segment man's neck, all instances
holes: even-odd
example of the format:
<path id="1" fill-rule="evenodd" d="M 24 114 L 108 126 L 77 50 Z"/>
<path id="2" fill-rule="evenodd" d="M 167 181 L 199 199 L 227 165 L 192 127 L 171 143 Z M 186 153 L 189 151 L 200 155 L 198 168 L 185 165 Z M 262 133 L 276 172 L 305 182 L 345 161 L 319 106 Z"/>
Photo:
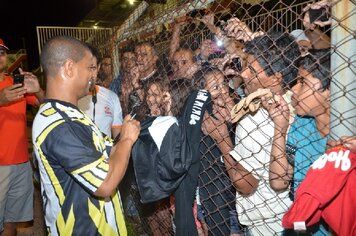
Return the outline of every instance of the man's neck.
<path id="1" fill-rule="evenodd" d="M 55 87 L 51 85 L 47 84 L 46 98 L 49 99 L 53 99 L 57 100 L 62 101 L 73 104 L 73 105 L 78 106 L 78 98 L 73 95 L 74 94 L 73 92 L 75 91 L 68 91 L 68 87 L 65 87 L 60 84 L 56 84 L 56 86 Z M 67 92 L 62 92 L 65 91 Z"/>
<path id="2" fill-rule="evenodd" d="M 325 136 L 329 135 L 330 131 L 330 108 L 325 111 L 325 112 L 321 114 L 316 116 L 315 119 L 317 128 L 321 136 L 321 137 L 325 137 Z"/>

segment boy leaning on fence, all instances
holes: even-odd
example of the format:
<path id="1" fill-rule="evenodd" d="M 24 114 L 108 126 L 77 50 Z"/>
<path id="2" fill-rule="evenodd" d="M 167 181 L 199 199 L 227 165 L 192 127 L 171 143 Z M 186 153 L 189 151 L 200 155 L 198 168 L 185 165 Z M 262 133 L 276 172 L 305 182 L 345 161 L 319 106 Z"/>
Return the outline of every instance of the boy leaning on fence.
<path id="1" fill-rule="evenodd" d="M 275 160 L 271 157 L 274 128 L 274 124 L 266 110 L 261 108 L 253 114 L 248 114 L 239 121 L 236 128 L 235 147 L 222 138 L 218 144 L 224 156 L 230 155 L 227 151 L 233 149 L 230 153 L 235 162 L 230 171 L 235 171 L 230 176 L 237 190 L 236 207 L 241 225 L 246 225 L 253 235 L 269 235 L 280 234 L 284 231 L 280 220 L 291 204 L 288 194 L 288 188 L 292 173 L 288 165 Z M 268 33 L 246 42 L 245 51 L 247 55 L 247 61 L 243 62 L 243 68 L 240 74 L 245 86 L 245 94 L 250 94 L 261 88 L 268 88 L 275 94 L 279 94 L 290 99 L 289 88 L 295 83 L 298 70 L 294 65 L 300 54 L 297 45 L 291 36 L 286 33 Z M 219 126 L 219 131 L 226 130 Z M 220 132 L 222 136 L 229 136 Z"/>
<path id="2" fill-rule="evenodd" d="M 287 147 L 286 153 L 289 161 L 293 166 L 293 180 L 291 183 L 291 195 L 293 200 L 298 187 L 304 179 L 313 162 L 325 153 L 330 131 L 330 84 L 331 80 L 330 65 L 330 49 L 312 51 L 302 59 L 300 63 L 298 82 L 292 89 L 293 93 L 292 99 L 292 103 L 295 108 L 296 116 L 294 121 L 289 129 L 287 143 Z M 327 224 L 322 220 L 306 230 L 314 235 L 328 235 Z"/>

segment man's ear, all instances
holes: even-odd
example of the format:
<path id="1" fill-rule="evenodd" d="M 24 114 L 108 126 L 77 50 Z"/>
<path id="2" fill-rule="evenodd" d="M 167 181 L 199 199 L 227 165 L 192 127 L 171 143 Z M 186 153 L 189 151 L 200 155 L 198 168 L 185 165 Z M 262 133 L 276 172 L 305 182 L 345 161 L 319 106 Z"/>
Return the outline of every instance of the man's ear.
<path id="1" fill-rule="evenodd" d="M 73 77 L 74 73 L 74 68 L 75 70 L 74 66 L 75 66 L 73 61 L 71 60 L 66 60 L 64 64 L 62 65 L 60 69 L 61 77 L 64 79 L 68 79 Z"/>
<path id="2" fill-rule="evenodd" d="M 322 90 L 320 87 L 320 92 L 319 93 L 326 99 L 324 100 L 330 101 L 331 96 L 330 95 L 330 89 L 328 89 Z"/>

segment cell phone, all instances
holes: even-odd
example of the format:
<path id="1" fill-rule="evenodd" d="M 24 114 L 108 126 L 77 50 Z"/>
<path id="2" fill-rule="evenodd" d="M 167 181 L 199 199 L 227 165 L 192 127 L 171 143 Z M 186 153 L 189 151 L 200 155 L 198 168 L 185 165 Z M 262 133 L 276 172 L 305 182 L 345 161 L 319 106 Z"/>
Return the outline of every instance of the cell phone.
<path id="1" fill-rule="evenodd" d="M 207 13 L 208 12 L 204 9 L 195 9 L 191 11 L 186 14 L 188 16 L 194 18 L 198 17 L 199 18 L 200 18 L 206 15 Z"/>
<path id="2" fill-rule="evenodd" d="M 23 86 L 24 80 L 24 75 L 20 74 L 15 74 L 13 77 L 13 83 L 16 84 L 22 84 Z"/>
<path id="3" fill-rule="evenodd" d="M 316 21 L 323 21 L 321 22 L 327 21 L 329 20 L 329 16 L 326 8 L 321 8 L 319 9 L 309 9 L 308 11 L 309 15 L 310 23 L 312 23 Z"/>

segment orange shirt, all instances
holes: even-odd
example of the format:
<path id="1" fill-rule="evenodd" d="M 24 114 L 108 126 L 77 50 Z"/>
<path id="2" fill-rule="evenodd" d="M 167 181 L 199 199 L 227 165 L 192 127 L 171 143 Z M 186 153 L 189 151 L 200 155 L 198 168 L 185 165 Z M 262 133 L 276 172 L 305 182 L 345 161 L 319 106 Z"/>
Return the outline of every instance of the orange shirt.
<path id="1" fill-rule="evenodd" d="M 26 128 L 27 125 L 26 120 L 26 103 L 34 105 L 37 104 L 37 99 L 34 95 L 30 95 L 26 94 L 24 98 L 9 104 L 5 105 L 0 105 L 0 165 L 10 165 L 23 163 L 29 160 L 28 155 L 28 142 Z M 11 76 L 5 76 L 4 80 L 0 82 L 0 90 L 1 90 L 13 84 L 13 80 Z"/>

